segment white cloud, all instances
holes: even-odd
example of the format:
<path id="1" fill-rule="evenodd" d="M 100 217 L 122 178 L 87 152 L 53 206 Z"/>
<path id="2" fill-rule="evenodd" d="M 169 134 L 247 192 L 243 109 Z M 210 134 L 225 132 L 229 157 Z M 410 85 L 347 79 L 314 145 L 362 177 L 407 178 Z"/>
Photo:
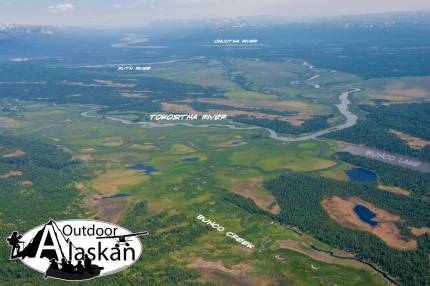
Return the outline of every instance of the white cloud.
<path id="1" fill-rule="evenodd" d="M 71 12 L 75 9 L 74 5 L 73 5 L 69 3 L 64 3 L 66 4 L 62 4 L 52 5 L 48 6 L 48 8 L 49 12 L 54 13 L 61 12 L 59 13 Z"/>

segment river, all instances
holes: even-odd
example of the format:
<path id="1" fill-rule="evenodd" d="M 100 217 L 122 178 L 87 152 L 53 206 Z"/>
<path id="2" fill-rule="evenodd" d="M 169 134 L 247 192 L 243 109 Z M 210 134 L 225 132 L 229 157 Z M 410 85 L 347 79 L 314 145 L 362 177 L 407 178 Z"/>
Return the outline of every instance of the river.
<path id="1" fill-rule="evenodd" d="M 307 135 L 297 137 L 281 136 L 275 131 L 271 129 L 256 126 L 248 127 L 241 127 L 231 124 L 203 124 L 199 125 L 195 124 L 181 122 L 173 123 L 160 123 L 148 121 L 143 121 L 135 122 L 128 120 L 111 116 L 92 115 L 91 113 L 97 112 L 97 109 L 93 109 L 88 111 L 82 112 L 81 115 L 88 118 L 102 118 L 124 124 L 143 125 L 152 128 L 179 126 L 183 126 L 197 128 L 220 127 L 239 130 L 264 129 L 268 131 L 272 139 L 285 142 L 295 142 L 315 139 L 321 136 L 350 127 L 356 124 L 358 119 L 358 116 L 352 113 L 349 109 L 350 101 L 348 96 L 352 93 L 360 91 L 360 89 L 356 88 L 351 90 L 342 92 L 339 97 L 339 104 L 336 105 L 339 111 L 346 119 L 345 123 L 317 131 Z"/>
<path id="2" fill-rule="evenodd" d="M 314 249 L 314 250 L 322 252 L 327 253 L 333 257 L 341 259 L 350 260 L 355 260 L 367 265 L 380 274 L 388 281 L 393 285 L 400 286 L 400 284 L 392 277 L 386 272 L 382 270 L 378 267 L 371 263 L 367 261 L 361 259 L 354 256 L 344 256 L 338 255 L 331 251 L 328 251 L 320 249 L 313 245 L 310 247 Z"/>

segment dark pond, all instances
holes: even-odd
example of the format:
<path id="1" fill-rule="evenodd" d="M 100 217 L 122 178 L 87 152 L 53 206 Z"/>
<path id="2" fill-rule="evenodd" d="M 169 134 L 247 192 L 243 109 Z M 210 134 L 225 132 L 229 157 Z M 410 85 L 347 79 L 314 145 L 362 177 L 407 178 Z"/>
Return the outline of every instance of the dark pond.
<path id="1" fill-rule="evenodd" d="M 130 196 L 132 195 L 128 194 L 118 193 L 119 194 L 116 194 L 109 196 L 103 198 L 121 198 Z"/>
<path id="2" fill-rule="evenodd" d="M 126 168 L 128 169 L 135 170 L 141 170 L 145 172 L 146 174 L 150 174 L 156 171 L 157 170 L 153 167 L 149 165 L 141 164 L 135 164 L 137 165 L 133 165 Z"/>
<path id="3" fill-rule="evenodd" d="M 231 145 L 237 145 L 242 143 L 242 141 L 241 140 L 237 140 L 232 142 L 231 141 Z"/>
<path id="4" fill-rule="evenodd" d="M 376 226 L 378 223 L 372 219 L 376 217 L 376 214 L 364 206 L 359 204 L 357 204 L 353 209 L 355 213 L 359 216 L 360 220 L 372 226 Z"/>
<path id="5" fill-rule="evenodd" d="M 377 177 L 376 174 L 371 171 L 368 170 L 363 168 L 353 168 L 351 169 L 346 171 L 346 173 L 351 181 L 362 182 L 375 182 L 377 181 Z"/>
<path id="6" fill-rule="evenodd" d="M 199 157 L 189 157 L 182 160 L 184 162 L 195 162 L 199 160 Z"/>

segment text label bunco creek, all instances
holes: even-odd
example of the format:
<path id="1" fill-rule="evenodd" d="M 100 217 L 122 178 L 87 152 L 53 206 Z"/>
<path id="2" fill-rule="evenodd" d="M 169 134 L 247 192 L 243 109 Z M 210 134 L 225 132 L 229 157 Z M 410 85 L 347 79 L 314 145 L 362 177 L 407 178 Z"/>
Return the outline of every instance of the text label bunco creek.
<path id="1" fill-rule="evenodd" d="M 218 232 L 225 233 L 225 236 L 236 241 L 237 242 L 246 247 L 252 249 L 253 249 L 255 245 L 236 234 L 232 232 L 228 231 L 226 232 L 224 227 L 214 221 L 211 220 L 207 218 L 201 214 L 199 214 L 196 218 L 196 219 L 209 226 L 218 231 Z"/>

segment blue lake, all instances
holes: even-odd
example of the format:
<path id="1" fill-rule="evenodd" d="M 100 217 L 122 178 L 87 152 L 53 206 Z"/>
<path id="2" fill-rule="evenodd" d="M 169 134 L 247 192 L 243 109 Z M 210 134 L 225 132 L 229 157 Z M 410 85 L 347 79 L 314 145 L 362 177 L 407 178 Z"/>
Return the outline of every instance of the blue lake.
<path id="1" fill-rule="evenodd" d="M 376 226 L 378 223 L 372 219 L 376 217 L 376 214 L 364 206 L 359 204 L 357 204 L 353 209 L 355 213 L 359 216 L 359 219 L 368 224 L 372 226 Z"/>
<path id="2" fill-rule="evenodd" d="M 345 172 L 348 176 L 351 181 L 360 182 L 377 182 L 377 178 L 376 174 L 371 171 L 368 170 L 363 168 L 353 168 L 349 170 L 348 170 Z"/>
<path id="3" fill-rule="evenodd" d="M 195 162 L 199 160 L 199 157 L 189 157 L 182 160 L 184 162 Z"/>
<path id="4" fill-rule="evenodd" d="M 146 174 L 150 174 L 156 171 L 157 170 L 153 167 L 149 165 L 141 164 L 135 164 L 137 165 L 133 165 L 126 168 L 128 169 L 135 170 L 140 170 L 145 172 Z"/>
<path id="5" fill-rule="evenodd" d="M 112 196 L 104 197 L 105 198 L 120 198 L 132 196 L 129 194 L 117 193 L 119 194 L 110 195 Z"/>

